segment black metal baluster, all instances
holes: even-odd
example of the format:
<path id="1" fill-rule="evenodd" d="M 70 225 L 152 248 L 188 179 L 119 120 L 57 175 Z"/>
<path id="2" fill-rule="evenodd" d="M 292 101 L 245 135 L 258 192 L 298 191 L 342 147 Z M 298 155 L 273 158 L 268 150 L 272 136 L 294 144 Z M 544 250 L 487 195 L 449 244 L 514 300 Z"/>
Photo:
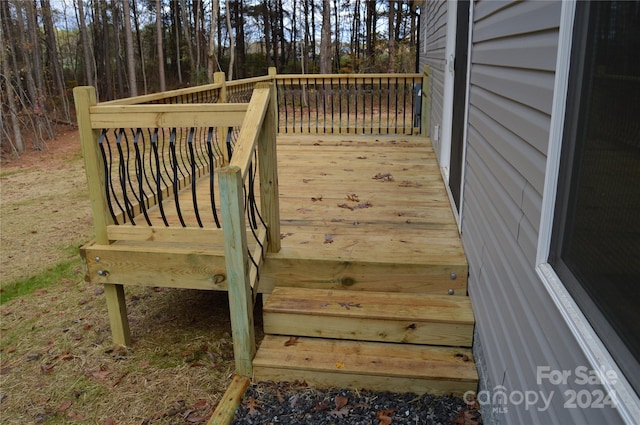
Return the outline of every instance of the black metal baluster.
<path id="1" fill-rule="evenodd" d="M 119 175 L 120 189 L 122 190 L 122 194 L 125 212 L 129 219 L 132 225 L 136 225 L 134 218 L 132 207 L 132 203 L 129 201 L 127 193 L 127 186 L 128 174 L 127 170 L 129 165 L 128 160 L 128 154 L 125 159 L 125 156 L 122 147 L 121 141 L 124 130 L 120 129 L 116 136 L 116 144 L 119 156 Z"/>
<path id="2" fill-rule="evenodd" d="M 112 218 L 115 224 L 119 224 L 115 214 L 113 208 L 111 200 L 111 193 L 113 190 L 112 186 L 111 171 L 111 158 L 110 147 L 108 143 L 107 129 L 103 129 L 99 139 L 99 145 L 103 161 L 103 169 L 105 177 L 105 192 L 108 208 Z M 109 156 L 108 160 L 105 150 L 104 145 L 105 138 L 107 141 L 107 146 L 109 150 Z"/>
<path id="3" fill-rule="evenodd" d="M 135 161 L 136 175 L 137 180 L 138 184 L 139 198 L 139 202 L 140 208 L 148 225 L 151 226 L 151 222 L 147 213 L 147 208 L 146 201 L 148 201 L 148 198 L 145 193 L 143 183 L 144 185 L 144 171 L 143 162 L 140 154 L 139 143 L 138 145 L 139 138 L 142 133 L 142 129 L 138 128 L 134 136 Z"/>
<path id="4" fill-rule="evenodd" d="M 156 195 L 158 200 L 158 204 L 162 219 L 166 227 L 170 227 L 164 210 L 163 203 L 163 187 L 162 185 L 164 182 L 162 175 L 158 150 L 158 128 L 155 128 L 153 134 L 151 138 L 151 142 L 152 150 L 155 161 L 156 174 L 153 176 L 156 184 Z"/>
<path id="5" fill-rule="evenodd" d="M 217 133 L 217 129 L 213 127 L 209 127 L 207 139 L 207 151 L 209 159 L 210 164 L 209 179 L 209 189 L 211 205 L 213 215 L 215 223 L 217 228 L 221 227 L 217 213 L 215 197 L 215 164 L 213 150 L 213 142 L 212 142 L 214 133 Z"/>
<path id="6" fill-rule="evenodd" d="M 193 144 L 193 139 L 195 132 L 195 128 L 191 126 L 188 137 L 189 160 L 191 167 L 191 185 L 192 199 L 194 210 L 195 217 L 199 227 L 204 227 L 201 220 L 198 208 L 197 195 L 197 189 L 196 185 L 197 181 L 196 169 L 197 171 L 196 163 L 196 159 Z"/>
<path id="7" fill-rule="evenodd" d="M 179 200 L 178 162 L 176 154 L 176 129 L 172 127 L 170 135 L 170 140 L 169 144 L 170 148 L 172 171 L 172 178 L 173 192 L 176 209 L 180 222 L 183 227 L 187 227 L 183 219 L 180 207 Z"/>

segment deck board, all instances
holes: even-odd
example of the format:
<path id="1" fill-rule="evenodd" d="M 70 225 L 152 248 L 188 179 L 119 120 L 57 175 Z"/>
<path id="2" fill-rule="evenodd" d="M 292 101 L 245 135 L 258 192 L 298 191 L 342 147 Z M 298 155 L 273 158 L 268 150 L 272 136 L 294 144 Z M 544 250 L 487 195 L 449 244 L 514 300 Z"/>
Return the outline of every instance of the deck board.
<path id="1" fill-rule="evenodd" d="M 282 250 L 276 254 L 270 254 L 262 277 L 268 282 L 259 286 L 268 292 L 283 277 L 292 282 L 307 282 L 311 285 L 345 281 L 344 270 L 349 270 L 364 279 L 364 273 L 377 273 L 367 278 L 378 281 L 375 289 L 383 289 L 385 278 L 389 287 L 401 286 L 390 279 L 417 281 L 407 284 L 413 292 L 419 291 L 418 281 L 424 281 L 427 288 L 435 282 L 438 288 L 455 288 L 457 294 L 466 292 L 466 260 L 449 200 L 430 140 L 416 136 L 390 136 L 324 135 L 279 135 L 277 148 Z M 207 176 L 197 183 L 199 208 L 209 208 Z M 173 200 L 165 200 L 164 208 L 171 225 L 180 225 Z M 179 193 L 183 211 L 192 211 L 191 192 L 188 186 Z M 162 225 L 158 211 L 156 206 L 148 211 L 154 225 Z M 459 275 L 456 285 L 447 285 L 451 272 Z M 203 225 L 210 228 L 215 226 L 211 219 Z M 198 225 L 194 222 L 186 222 L 191 228 Z M 432 272 L 438 276 L 435 280 L 429 276 Z M 392 177 L 375 178 L 379 174 Z"/>

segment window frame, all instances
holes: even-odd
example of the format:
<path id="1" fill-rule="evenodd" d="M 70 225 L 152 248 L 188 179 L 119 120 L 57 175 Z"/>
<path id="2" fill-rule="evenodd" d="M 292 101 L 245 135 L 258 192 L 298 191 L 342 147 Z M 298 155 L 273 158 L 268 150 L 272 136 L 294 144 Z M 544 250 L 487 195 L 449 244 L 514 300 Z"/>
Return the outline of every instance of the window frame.
<path id="1" fill-rule="evenodd" d="M 570 115 L 574 112 L 566 110 L 567 99 L 576 93 L 569 93 L 569 75 L 571 60 L 578 55 L 572 54 L 574 31 L 586 31 L 585 25 L 588 21 L 584 15 L 586 7 L 577 7 L 577 0 L 562 0 L 553 100 L 540 225 L 536 261 L 536 271 L 541 281 L 590 364 L 588 366 L 598 374 L 605 391 L 610 394 L 621 417 L 625 423 L 632 424 L 640 417 L 640 399 L 585 315 L 583 309 L 593 313 L 591 307 L 581 299 L 582 309 L 567 288 L 572 283 L 561 279 L 555 269 L 549 262 L 549 257 L 552 252 L 552 241 L 554 221 L 561 219 L 555 215 L 558 191 L 566 190 L 560 177 L 561 157 L 573 157 L 570 146 L 563 148 L 565 121 L 577 126 L 577 120 Z M 614 371 L 619 379 L 611 380 L 606 376 L 605 371 Z"/>

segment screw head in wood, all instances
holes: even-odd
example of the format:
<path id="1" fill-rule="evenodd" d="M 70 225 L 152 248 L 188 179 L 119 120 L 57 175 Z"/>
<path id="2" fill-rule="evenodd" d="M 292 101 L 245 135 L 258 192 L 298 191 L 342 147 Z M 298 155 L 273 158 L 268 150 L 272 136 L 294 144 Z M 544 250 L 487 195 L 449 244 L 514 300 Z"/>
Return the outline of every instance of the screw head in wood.
<path id="1" fill-rule="evenodd" d="M 457 276 L 455 273 L 451 273 L 450 275 L 450 279 L 453 280 L 454 280 L 458 277 Z"/>
<path id="2" fill-rule="evenodd" d="M 100 257 L 96 256 L 95 258 L 95 262 L 100 262 Z"/>
<path id="3" fill-rule="evenodd" d="M 454 295 L 455 293 L 454 289 L 449 289 L 448 292 L 449 295 Z"/>

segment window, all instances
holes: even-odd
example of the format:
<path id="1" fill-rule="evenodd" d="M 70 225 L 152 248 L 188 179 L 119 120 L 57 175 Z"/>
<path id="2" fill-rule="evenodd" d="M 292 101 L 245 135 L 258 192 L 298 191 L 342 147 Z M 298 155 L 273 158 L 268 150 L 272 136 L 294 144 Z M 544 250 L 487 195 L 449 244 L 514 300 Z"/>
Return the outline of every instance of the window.
<path id="1" fill-rule="evenodd" d="M 577 2 L 562 153 L 551 248 L 549 261 L 636 391 L 640 391 L 640 267 L 640 54 L 640 2 L 613 1 L 609 2 Z"/>

